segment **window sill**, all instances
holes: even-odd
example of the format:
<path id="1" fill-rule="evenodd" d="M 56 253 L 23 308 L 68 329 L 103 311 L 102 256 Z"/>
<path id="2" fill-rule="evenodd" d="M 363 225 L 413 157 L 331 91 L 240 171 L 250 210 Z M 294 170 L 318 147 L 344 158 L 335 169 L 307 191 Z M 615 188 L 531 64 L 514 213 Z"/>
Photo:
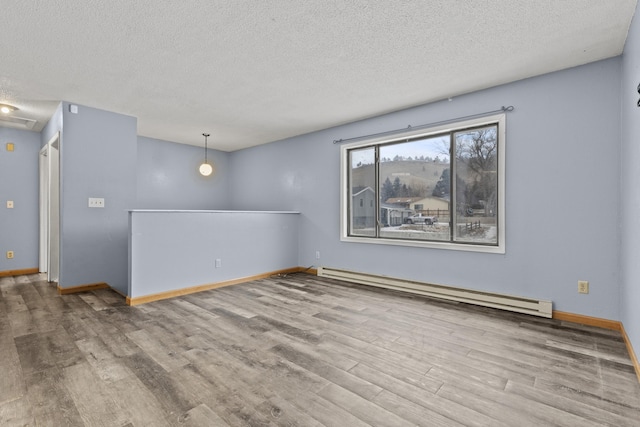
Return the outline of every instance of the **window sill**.
<path id="1" fill-rule="evenodd" d="M 397 239 L 369 238 L 365 237 L 342 236 L 340 241 L 354 243 L 361 243 L 382 245 L 401 246 L 415 247 L 437 249 L 484 253 L 501 254 L 505 254 L 505 248 L 502 242 L 496 246 L 491 246 L 468 244 L 444 242 L 407 240 Z"/>

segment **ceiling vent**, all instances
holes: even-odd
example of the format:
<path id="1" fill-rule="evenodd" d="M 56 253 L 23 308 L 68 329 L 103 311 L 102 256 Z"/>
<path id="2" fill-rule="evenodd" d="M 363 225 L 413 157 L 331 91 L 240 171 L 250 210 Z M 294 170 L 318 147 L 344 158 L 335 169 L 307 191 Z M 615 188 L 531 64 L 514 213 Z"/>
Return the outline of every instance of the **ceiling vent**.
<path id="1" fill-rule="evenodd" d="M 18 117 L 14 116 L 10 116 L 0 115 L 0 126 L 3 126 L 15 128 L 31 130 L 33 129 L 37 122 L 36 120 Z"/>

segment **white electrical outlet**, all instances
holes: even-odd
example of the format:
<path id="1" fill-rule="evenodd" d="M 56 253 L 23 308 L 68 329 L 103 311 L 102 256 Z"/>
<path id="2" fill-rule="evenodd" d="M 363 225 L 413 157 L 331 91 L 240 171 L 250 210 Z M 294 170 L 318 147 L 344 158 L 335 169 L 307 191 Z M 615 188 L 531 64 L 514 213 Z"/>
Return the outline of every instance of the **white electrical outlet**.
<path id="1" fill-rule="evenodd" d="M 88 201 L 88 207 L 93 208 L 104 208 L 105 206 L 105 202 L 104 198 L 89 198 Z"/>
<path id="2" fill-rule="evenodd" d="M 320 259 L 320 251 L 316 251 L 316 259 Z"/>
<path id="3" fill-rule="evenodd" d="M 221 259 L 215 259 L 215 268 L 220 268 L 221 266 Z"/>
<path id="4" fill-rule="evenodd" d="M 578 281 L 578 292 L 584 294 L 588 294 L 589 292 L 589 282 L 587 281 Z"/>

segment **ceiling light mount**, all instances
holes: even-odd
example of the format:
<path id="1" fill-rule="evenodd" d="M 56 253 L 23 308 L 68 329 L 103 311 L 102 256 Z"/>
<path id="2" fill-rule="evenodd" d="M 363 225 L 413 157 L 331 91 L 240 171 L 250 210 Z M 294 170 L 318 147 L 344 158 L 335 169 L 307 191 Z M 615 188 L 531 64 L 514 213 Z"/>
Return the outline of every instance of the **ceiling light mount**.
<path id="1" fill-rule="evenodd" d="M 211 135 L 208 133 L 204 133 L 202 134 L 205 138 L 205 158 L 203 163 L 199 166 L 199 170 L 200 174 L 206 177 L 210 176 L 213 172 L 213 167 L 212 165 L 208 163 L 207 158 L 207 143 L 208 137 Z"/>
<path id="2" fill-rule="evenodd" d="M 15 111 L 19 110 L 18 108 L 12 105 L 8 104 L 0 103 L 0 112 L 4 114 L 8 114 Z"/>

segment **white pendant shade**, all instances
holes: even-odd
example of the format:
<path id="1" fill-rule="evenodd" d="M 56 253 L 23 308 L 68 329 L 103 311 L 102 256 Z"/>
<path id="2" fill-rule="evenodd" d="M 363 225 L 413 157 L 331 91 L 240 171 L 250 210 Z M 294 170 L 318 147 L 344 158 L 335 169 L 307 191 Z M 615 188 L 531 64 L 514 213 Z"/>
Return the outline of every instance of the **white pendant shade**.
<path id="1" fill-rule="evenodd" d="M 210 164 L 206 163 L 202 163 L 199 167 L 199 171 L 201 175 L 205 176 L 209 176 L 211 175 L 213 171 L 213 167 Z"/>

